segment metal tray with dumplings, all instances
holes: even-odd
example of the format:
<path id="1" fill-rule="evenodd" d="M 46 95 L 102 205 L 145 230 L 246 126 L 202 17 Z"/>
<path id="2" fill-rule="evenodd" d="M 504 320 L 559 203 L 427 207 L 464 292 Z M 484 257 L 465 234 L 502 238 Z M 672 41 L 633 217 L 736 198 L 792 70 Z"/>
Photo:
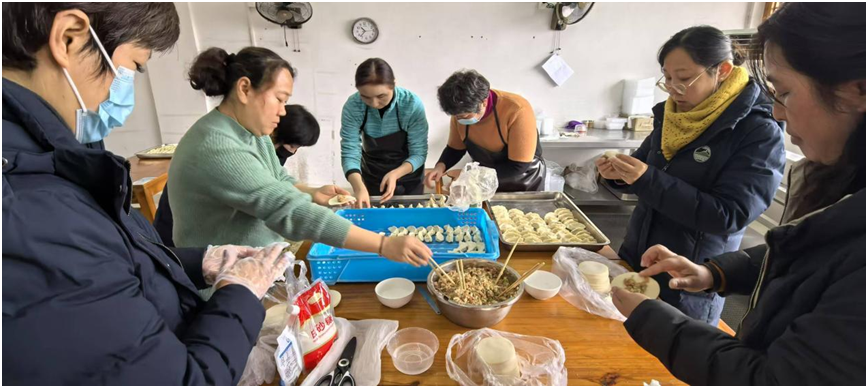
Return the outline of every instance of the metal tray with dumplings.
<path id="1" fill-rule="evenodd" d="M 500 205 L 509 209 L 516 208 L 526 213 L 531 212 L 537 213 L 541 216 L 558 208 L 565 208 L 570 209 L 577 220 L 585 225 L 587 230 L 597 241 L 596 243 L 520 243 L 515 251 L 556 251 L 560 246 L 571 247 L 578 247 L 593 251 L 598 251 L 612 242 L 602 232 L 574 203 L 567 195 L 561 192 L 516 192 L 514 193 L 503 193 L 497 194 L 490 200 L 485 202 L 485 209 L 493 220 L 495 219 L 490 207 Z M 513 244 L 504 240 L 503 232 L 497 224 L 501 242 L 511 248 Z"/>
<path id="2" fill-rule="evenodd" d="M 173 157 L 177 144 L 161 144 L 161 145 L 153 147 L 140 151 L 134 154 L 140 159 L 169 159 Z"/>
<path id="3" fill-rule="evenodd" d="M 399 204 L 405 208 L 416 208 L 421 204 L 423 208 L 429 206 L 432 196 L 432 194 L 426 194 L 424 195 L 416 195 L 394 196 L 388 201 L 385 204 L 381 203 L 381 196 L 375 196 L 370 198 L 372 208 L 376 207 L 377 208 L 383 207 L 388 208 L 400 208 Z M 448 198 L 447 196 L 440 194 L 433 194 L 433 196 L 435 204 L 445 203 Z M 337 209 L 341 207 L 333 207 Z"/>

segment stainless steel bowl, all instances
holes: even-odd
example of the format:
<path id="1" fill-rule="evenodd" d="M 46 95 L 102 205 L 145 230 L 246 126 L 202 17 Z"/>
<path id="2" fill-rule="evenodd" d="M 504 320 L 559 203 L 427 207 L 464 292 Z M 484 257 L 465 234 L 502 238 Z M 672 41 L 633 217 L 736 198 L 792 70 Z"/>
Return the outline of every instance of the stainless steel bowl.
<path id="1" fill-rule="evenodd" d="M 480 306 L 460 304 L 447 300 L 443 294 L 434 286 L 440 276 L 439 271 L 431 271 L 427 279 L 427 286 L 429 293 L 433 296 L 438 307 L 446 318 L 458 325 L 470 328 L 483 328 L 495 325 L 504 319 L 512 307 L 520 298 L 524 291 L 523 283 L 517 287 L 517 291 L 513 297 L 497 304 Z M 464 259 L 464 267 L 493 267 L 499 272 L 504 265 L 495 261 L 480 259 Z M 520 274 L 511 268 L 507 267 L 502 276 L 513 282 L 520 277 Z M 456 261 L 451 261 L 440 265 L 447 272 L 455 268 Z"/>

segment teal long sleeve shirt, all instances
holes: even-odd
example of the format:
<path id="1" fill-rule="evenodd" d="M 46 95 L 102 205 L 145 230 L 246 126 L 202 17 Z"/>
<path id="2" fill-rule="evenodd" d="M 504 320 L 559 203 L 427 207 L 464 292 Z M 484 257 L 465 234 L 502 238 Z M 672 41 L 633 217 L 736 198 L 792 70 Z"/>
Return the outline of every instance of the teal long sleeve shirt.
<path id="1" fill-rule="evenodd" d="M 366 109 L 368 114 L 365 131 L 368 136 L 378 138 L 396 133 L 400 130 L 396 108 L 400 113 L 401 124 L 408 135 L 408 144 L 409 156 L 405 161 L 411 164 L 413 171 L 424 167 L 428 149 L 428 124 L 423 103 L 417 95 L 406 89 L 397 86 L 394 91 L 395 96 L 391 105 L 381 118 L 378 110 L 365 105 L 359 93 L 355 93 L 349 97 L 343 108 L 341 122 L 341 147 L 342 167 L 345 175 L 355 171 L 360 171 L 362 152 L 362 144 L 360 128 Z"/>

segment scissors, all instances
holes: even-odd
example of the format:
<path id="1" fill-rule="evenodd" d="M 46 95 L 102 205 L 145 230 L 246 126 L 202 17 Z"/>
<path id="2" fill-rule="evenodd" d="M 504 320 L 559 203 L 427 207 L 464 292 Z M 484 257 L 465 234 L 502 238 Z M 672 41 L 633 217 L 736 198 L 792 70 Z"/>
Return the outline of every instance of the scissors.
<path id="1" fill-rule="evenodd" d="M 341 355 L 334 370 L 319 380 L 316 385 L 319 386 L 355 386 L 355 381 L 349 371 L 355 353 L 357 341 L 356 337 L 353 337 L 348 343 Z"/>

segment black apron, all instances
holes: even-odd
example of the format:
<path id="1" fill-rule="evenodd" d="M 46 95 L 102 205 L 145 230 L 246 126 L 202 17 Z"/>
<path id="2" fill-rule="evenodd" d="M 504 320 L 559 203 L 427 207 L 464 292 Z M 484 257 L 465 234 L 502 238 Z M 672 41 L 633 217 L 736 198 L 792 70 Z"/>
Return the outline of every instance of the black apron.
<path id="1" fill-rule="evenodd" d="M 499 175 L 498 178 L 499 184 L 497 192 L 507 192 L 540 191 L 544 189 L 546 170 L 538 133 L 537 134 L 537 145 L 534 158 L 531 162 L 531 166 L 519 177 L 509 177 L 509 179 L 505 179 Z M 498 133 L 504 145 L 503 149 L 498 152 L 493 152 L 485 149 L 474 143 L 469 140 L 469 125 L 465 125 L 465 137 L 464 142 L 466 150 L 474 161 L 485 167 L 494 168 L 499 164 L 509 162 L 508 155 L 508 145 L 503 137 L 496 108 L 496 106 L 493 106 L 493 111 Z"/>
<path id="2" fill-rule="evenodd" d="M 366 106 L 363 120 L 360 129 L 362 141 L 361 176 L 370 195 L 382 195 L 380 188 L 383 177 L 391 171 L 401 166 L 409 156 L 408 134 L 401 124 L 397 101 L 395 101 L 395 108 L 399 131 L 395 133 L 378 138 L 374 138 L 367 135 L 364 130 L 368 116 L 368 106 Z M 418 195 L 423 194 L 423 181 L 424 169 L 421 167 L 397 180 L 394 195 Z"/>

